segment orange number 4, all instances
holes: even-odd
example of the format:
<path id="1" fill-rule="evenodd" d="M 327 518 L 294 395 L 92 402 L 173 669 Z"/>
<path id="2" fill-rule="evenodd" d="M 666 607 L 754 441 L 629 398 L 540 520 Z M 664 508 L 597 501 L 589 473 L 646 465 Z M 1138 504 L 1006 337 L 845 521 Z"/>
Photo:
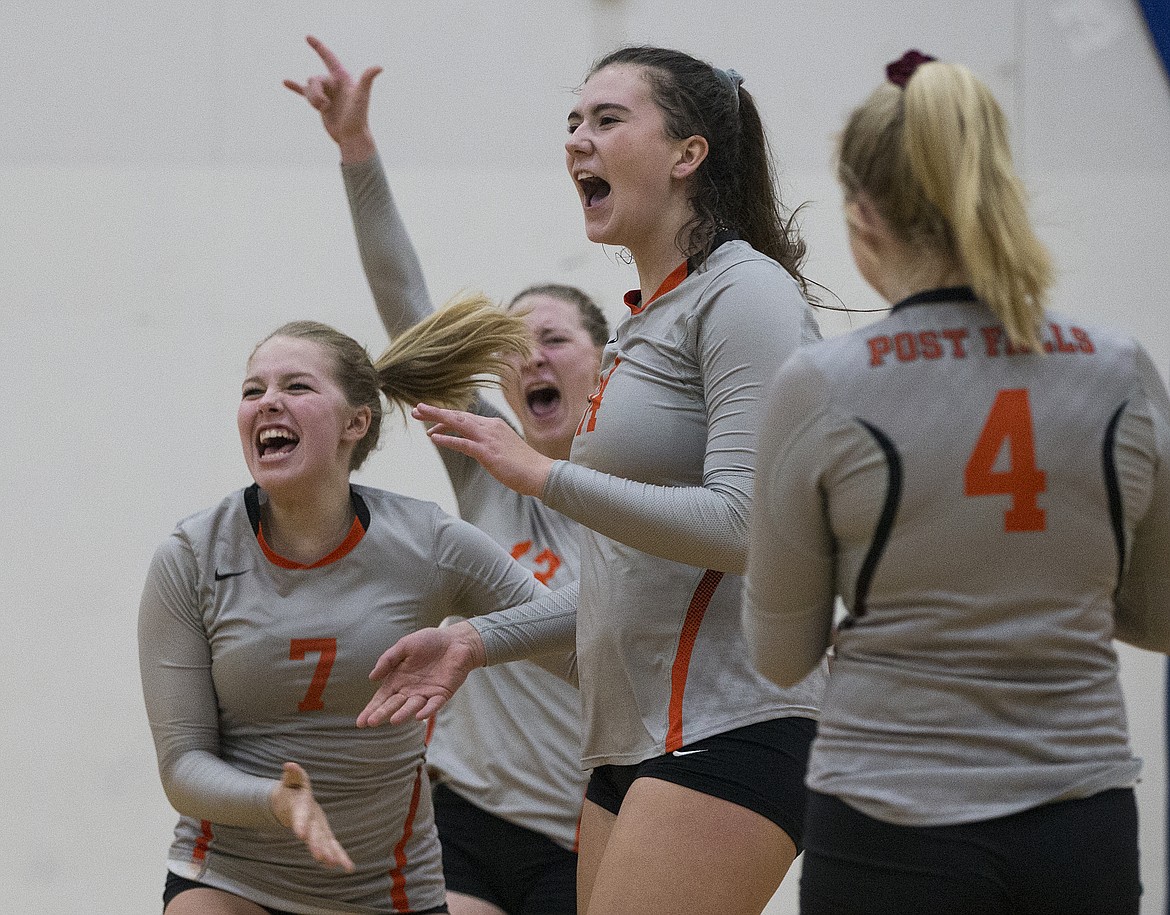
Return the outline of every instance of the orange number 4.
<path id="1" fill-rule="evenodd" d="M 337 638 L 316 638 L 312 639 L 290 639 L 290 660 L 304 660 L 307 654 L 314 653 L 319 654 L 316 668 L 312 680 L 304 698 L 298 704 L 298 710 L 303 712 L 321 710 L 325 707 L 322 698 L 337 652 Z"/>
<path id="2" fill-rule="evenodd" d="M 982 431 L 966 465 L 965 476 L 965 495 L 970 496 L 1005 495 L 1011 497 L 1011 507 L 1004 513 L 1004 529 L 1008 532 L 1044 531 L 1046 526 L 1046 513 L 1038 504 L 1038 495 L 1046 490 L 1046 474 L 1036 466 L 1032 416 L 1027 389 L 1007 389 L 998 392 Z M 1005 440 L 1008 446 L 1008 469 L 996 471 L 995 465 Z"/>

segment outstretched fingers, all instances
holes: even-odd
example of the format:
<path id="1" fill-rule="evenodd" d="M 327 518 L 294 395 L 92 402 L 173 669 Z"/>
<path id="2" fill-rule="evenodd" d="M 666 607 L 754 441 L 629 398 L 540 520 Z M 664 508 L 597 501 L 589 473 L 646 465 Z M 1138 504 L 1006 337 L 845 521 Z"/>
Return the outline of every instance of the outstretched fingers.
<path id="1" fill-rule="evenodd" d="M 486 417 L 467 412 L 440 408 L 418 403 L 412 411 L 412 416 L 430 424 L 427 433 L 434 444 L 462 453 L 477 461 L 496 479 L 504 485 L 522 494 L 541 497 L 554 460 L 530 447 L 507 422 L 497 417 Z"/>
<path id="2" fill-rule="evenodd" d="M 312 35 L 306 35 L 306 41 L 322 60 L 331 76 L 337 77 L 348 78 L 348 72 L 338 57 L 319 39 Z"/>
<path id="3" fill-rule="evenodd" d="M 390 687 L 382 686 L 359 715 L 357 722 L 358 727 L 376 727 L 386 723 L 397 725 L 412 720 L 424 720 L 434 715 L 446 702 L 446 695 L 403 694 Z"/>
<path id="4" fill-rule="evenodd" d="M 286 814 L 281 821 L 287 819 L 287 826 L 306 845 L 314 859 L 328 867 L 353 872 L 355 868 L 352 860 L 335 836 L 321 807 L 314 797 L 308 774 L 298 763 L 286 762 L 283 767 L 280 790 L 286 793 L 282 806 Z"/>

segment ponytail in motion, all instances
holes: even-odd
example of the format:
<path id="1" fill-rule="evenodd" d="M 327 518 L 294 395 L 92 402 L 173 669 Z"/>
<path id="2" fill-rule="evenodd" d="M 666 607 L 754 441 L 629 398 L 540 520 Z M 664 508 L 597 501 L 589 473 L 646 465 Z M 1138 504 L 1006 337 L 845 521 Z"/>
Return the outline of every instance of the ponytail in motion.
<path id="1" fill-rule="evenodd" d="M 350 471 L 357 470 L 378 444 L 384 412 L 381 399 L 382 394 L 404 413 L 419 402 L 454 408 L 466 408 L 480 386 L 498 384 L 497 376 L 507 370 L 510 357 L 526 358 L 531 348 L 531 336 L 522 316 L 507 313 L 481 294 L 460 296 L 398 337 L 374 363 L 361 343 L 322 322 L 294 321 L 281 326 L 257 346 L 276 336 L 310 340 L 324 347 L 333 356 L 335 379 L 351 407 L 367 406 L 371 413 L 370 426 L 364 438 L 355 445 L 350 461 Z"/>
<path id="2" fill-rule="evenodd" d="M 1004 114 L 986 86 L 963 66 L 932 61 L 919 64 L 899 83 L 883 83 L 851 116 L 839 142 L 838 176 L 847 195 L 864 191 L 900 239 L 913 246 L 920 245 L 958 265 L 969 276 L 973 290 L 1003 324 L 1012 344 L 1042 353 L 1039 329 L 1054 274 L 1049 255 L 1033 230 L 1026 211 L 1026 194 L 1012 164 Z"/>
<path id="3" fill-rule="evenodd" d="M 397 337 L 374 363 L 380 388 L 388 400 L 405 412 L 419 402 L 456 409 L 465 409 L 471 402 L 477 389 L 486 385 L 498 386 L 498 376 L 507 371 L 510 357 L 526 358 L 531 351 L 531 334 L 522 315 L 506 312 L 480 293 L 458 297 Z"/>

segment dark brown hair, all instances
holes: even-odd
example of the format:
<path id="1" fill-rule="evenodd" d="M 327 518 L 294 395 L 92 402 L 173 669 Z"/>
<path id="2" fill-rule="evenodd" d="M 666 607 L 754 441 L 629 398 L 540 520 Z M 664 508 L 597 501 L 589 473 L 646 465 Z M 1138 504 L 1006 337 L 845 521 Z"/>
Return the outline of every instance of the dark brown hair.
<path id="1" fill-rule="evenodd" d="M 590 70 L 590 76 L 611 65 L 629 64 L 641 67 L 651 87 L 653 99 L 663 113 L 668 135 L 677 140 L 701 135 L 708 143 L 708 155 L 693 176 L 691 203 L 694 216 L 680 231 L 679 246 L 688 257 L 705 260 L 713 248 L 716 235 L 723 229 L 734 230 L 755 249 L 779 262 L 797 281 L 807 296 L 807 283 L 800 270 L 807 250 L 792 216 L 785 216 L 775 182 L 771 152 L 759 113 L 750 92 L 707 63 L 677 50 L 643 46 L 622 47 L 597 61 Z"/>

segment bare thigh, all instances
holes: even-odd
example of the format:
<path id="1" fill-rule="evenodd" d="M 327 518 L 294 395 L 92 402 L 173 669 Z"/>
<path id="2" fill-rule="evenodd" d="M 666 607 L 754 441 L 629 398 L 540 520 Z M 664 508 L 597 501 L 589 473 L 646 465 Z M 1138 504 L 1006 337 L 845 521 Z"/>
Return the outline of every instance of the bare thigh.
<path id="1" fill-rule="evenodd" d="M 246 899 L 218 889 L 202 888 L 186 890 L 174 897 L 164 910 L 164 915 L 268 915 L 264 908 Z"/>
<path id="2" fill-rule="evenodd" d="M 451 915 L 508 915 L 502 909 L 484 900 L 474 896 L 448 891 L 447 896 L 447 902 Z"/>
<path id="3" fill-rule="evenodd" d="M 598 859 L 594 849 L 586 856 L 585 818 L 582 822 L 581 863 L 593 859 L 591 880 L 581 881 L 589 887 L 588 904 L 579 910 L 586 915 L 675 915 L 682 911 L 701 915 L 759 915 L 770 900 L 798 853 L 792 839 L 777 825 L 761 815 L 736 804 L 652 777 L 637 778 L 627 793 L 618 816 L 610 824 Z"/>
<path id="4" fill-rule="evenodd" d="M 618 818 L 611 812 L 585 798 L 581 814 L 578 844 L 577 891 L 578 912 L 584 915 L 588 912 L 589 903 L 597 873 L 605 853 L 611 831 Z"/>

